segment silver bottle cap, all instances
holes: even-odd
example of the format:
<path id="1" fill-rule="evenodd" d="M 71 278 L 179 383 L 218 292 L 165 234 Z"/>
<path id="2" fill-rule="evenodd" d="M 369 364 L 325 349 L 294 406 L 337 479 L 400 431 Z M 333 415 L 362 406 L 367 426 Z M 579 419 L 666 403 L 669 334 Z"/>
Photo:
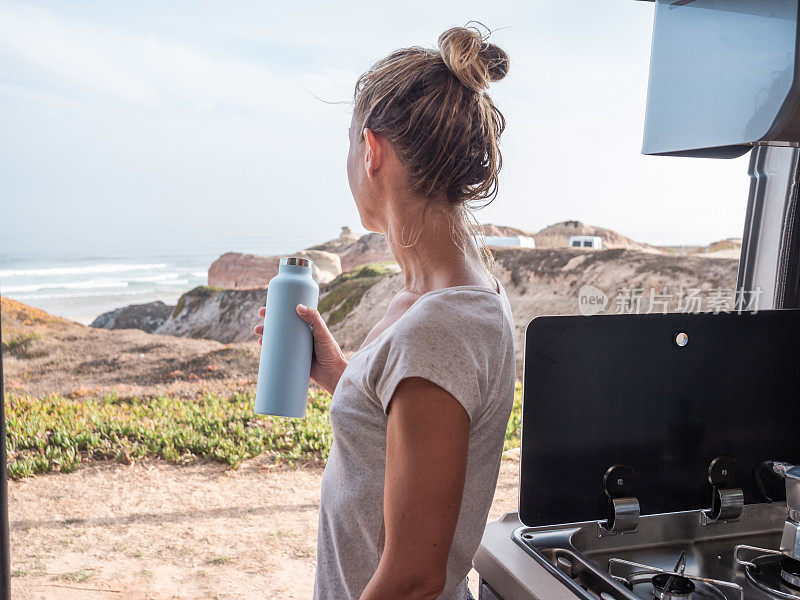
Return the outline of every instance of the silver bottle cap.
<path id="1" fill-rule="evenodd" d="M 312 268 L 314 263 L 308 259 L 297 257 L 284 257 L 280 259 L 279 265 L 293 265 Z"/>

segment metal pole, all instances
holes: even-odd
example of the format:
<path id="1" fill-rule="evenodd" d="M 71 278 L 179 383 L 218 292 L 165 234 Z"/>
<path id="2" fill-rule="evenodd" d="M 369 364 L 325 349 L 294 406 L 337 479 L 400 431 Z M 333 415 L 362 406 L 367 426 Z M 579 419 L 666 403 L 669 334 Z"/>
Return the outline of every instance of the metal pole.
<path id="1" fill-rule="evenodd" d="M 9 537 L 8 500 L 7 479 L 7 460 L 6 437 L 5 402 L 2 361 L 2 326 L 0 323 L 0 599 L 5 600 L 10 600 L 11 596 L 10 587 L 10 560 Z M 0 318 L 2 309 L 0 307 Z"/>
<path id="2" fill-rule="evenodd" d="M 751 181 L 738 277 L 737 289 L 760 292 L 758 308 L 800 308 L 800 212 L 797 207 L 800 197 L 800 149 L 792 147 L 770 146 L 757 146 L 752 152 L 749 170 Z"/>

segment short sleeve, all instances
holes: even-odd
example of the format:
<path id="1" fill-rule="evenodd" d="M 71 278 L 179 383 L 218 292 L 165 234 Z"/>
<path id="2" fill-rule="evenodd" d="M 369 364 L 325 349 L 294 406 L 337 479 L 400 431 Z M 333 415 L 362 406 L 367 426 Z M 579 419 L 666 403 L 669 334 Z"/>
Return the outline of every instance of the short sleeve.
<path id="1" fill-rule="evenodd" d="M 485 292 L 475 292 L 479 301 L 462 301 L 454 304 L 443 294 L 420 299 L 395 325 L 396 329 L 384 341 L 380 350 L 380 360 L 376 361 L 375 393 L 385 413 L 398 386 L 405 379 L 415 377 L 426 379 L 448 392 L 463 406 L 471 421 L 487 397 L 502 345 L 502 310 L 499 305 L 499 299 Z"/>

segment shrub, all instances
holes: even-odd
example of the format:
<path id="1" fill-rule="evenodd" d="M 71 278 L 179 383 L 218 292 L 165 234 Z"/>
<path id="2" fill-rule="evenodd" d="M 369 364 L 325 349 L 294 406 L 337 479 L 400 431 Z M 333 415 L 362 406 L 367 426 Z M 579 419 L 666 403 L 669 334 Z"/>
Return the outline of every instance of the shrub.
<path id="1" fill-rule="evenodd" d="M 321 314 L 329 313 L 326 320 L 328 326 L 332 326 L 342 321 L 359 303 L 366 292 L 386 275 L 396 272 L 393 268 L 396 264 L 390 261 L 382 263 L 372 263 L 358 267 L 339 276 L 328 284 L 327 291 L 320 300 L 318 308 Z"/>
<path id="2" fill-rule="evenodd" d="M 509 421 L 507 425 L 504 448 L 504 451 L 514 448 L 519 447 L 521 443 L 522 405 L 522 386 L 521 382 L 517 381 L 515 388 L 513 407 Z"/>
<path id="3" fill-rule="evenodd" d="M 28 333 L 24 334 L 12 334 L 7 336 L 7 338 L 2 340 L 2 352 L 14 356 L 25 354 L 32 342 L 41 338 L 41 335 L 37 333 Z"/>

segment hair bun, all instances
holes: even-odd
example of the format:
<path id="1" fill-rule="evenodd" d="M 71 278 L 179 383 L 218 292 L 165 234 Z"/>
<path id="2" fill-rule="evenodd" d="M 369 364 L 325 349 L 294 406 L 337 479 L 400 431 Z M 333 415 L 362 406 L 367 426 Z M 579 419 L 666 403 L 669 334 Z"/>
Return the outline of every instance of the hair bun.
<path id="1" fill-rule="evenodd" d="M 499 81 L 507 75 L 510 65 L 508 55 L 498 46 L 487 42 L 488 32 L 485 37 L 478 28 L 471 27 L 454 27 L 441 34 L 438 41 L 439 51 L 445 64 L 464 86 L 476 92 L 486 91 L 490 82 Z"/>

